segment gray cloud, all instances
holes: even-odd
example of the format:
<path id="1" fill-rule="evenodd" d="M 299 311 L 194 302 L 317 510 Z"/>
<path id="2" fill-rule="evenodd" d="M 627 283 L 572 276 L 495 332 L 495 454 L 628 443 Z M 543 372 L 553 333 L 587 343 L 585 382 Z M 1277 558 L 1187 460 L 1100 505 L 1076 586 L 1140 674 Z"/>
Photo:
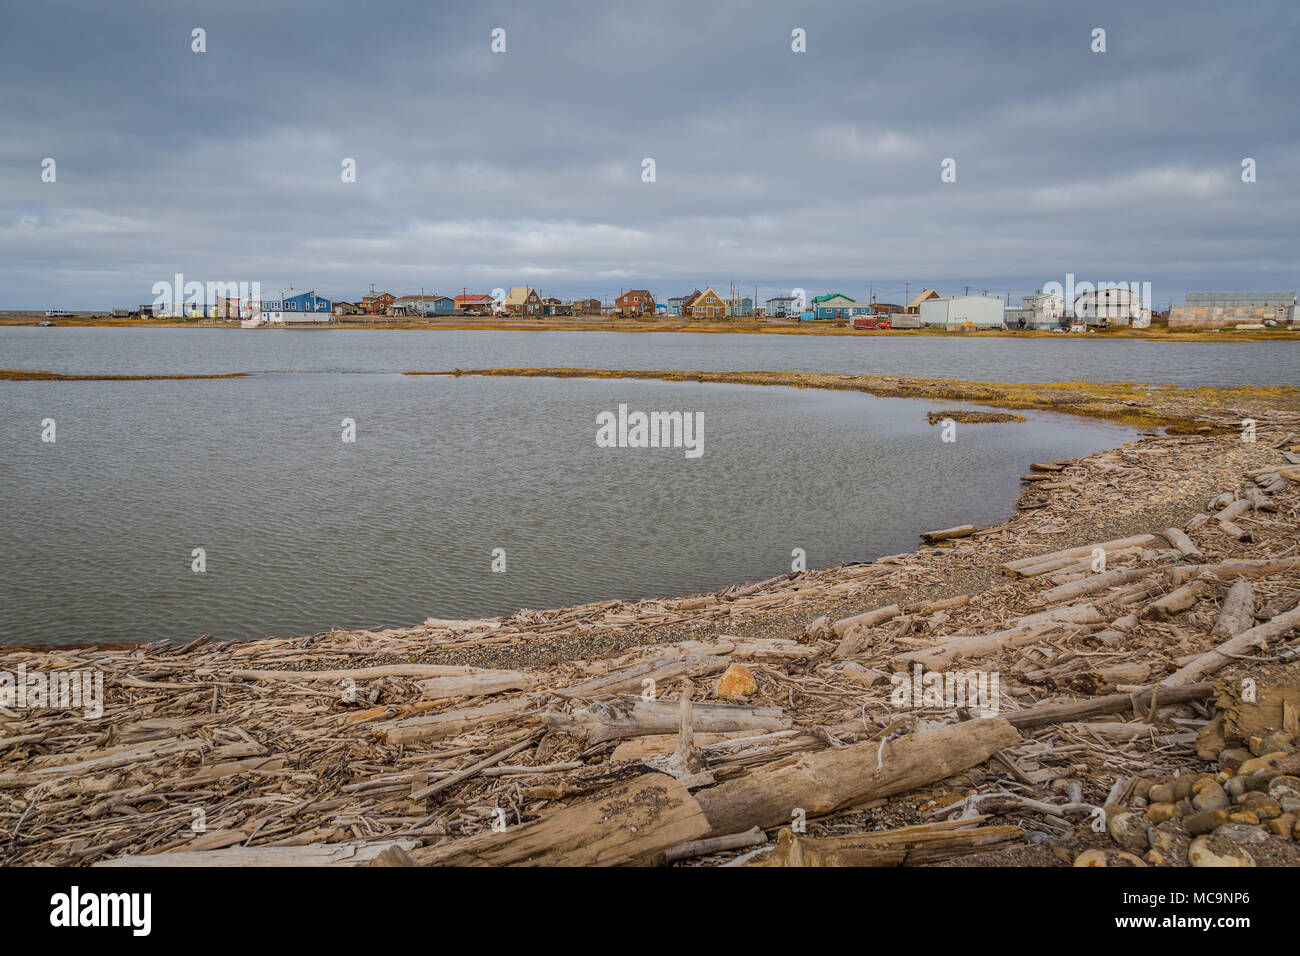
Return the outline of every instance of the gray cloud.
<path id="1" fill-rule="evenodd" d="M 663 296 L 732 280 L 765 296 L 795 285 L 901 299 L 904 284 L 1023 293 L 1072 271 L 1082 280 L 1153 281 L 1157 302 L 1180 301 L 1185 289 L 1295 287 L 1300 206 L 1295 42 L 1300 13 L 1293 1 L 1179 4 L 995 2 L 829 3 L 362 4 L 358 3 L 32 3 L 10 11 L 0 53 L 0 308 L 89 308 L 149 301 L 152 283 L 171 276 L 311 287 L 338 297 L 356 297 L 371 282 L 394 291 L 484 289 L 528 282 L 553 295 L 602 295 L 645 285 Z M 358 160 L 358 183 L 339 182 L 342 157 Z M 507 54 L 489 52 L 490 30 L 507 29 Z M 1108 53 L 1089 52 L 1091 29 L 1107 29 Z M 208 53 L 190 52 L 190 30 L 206 28 Z M 807 30 L 808 53 L 790 52 L 791 28 Z M 939 182 L 942 158 L 957 159 L 957 183 Z M 43 157 L 57 159 L 58 182 L 39 181 Z M 1258 161 L 1258 183 L 1241 183 L 1240 161 Z M 657 182 L 641 183 L 641 159 L 656 159 Z"/>

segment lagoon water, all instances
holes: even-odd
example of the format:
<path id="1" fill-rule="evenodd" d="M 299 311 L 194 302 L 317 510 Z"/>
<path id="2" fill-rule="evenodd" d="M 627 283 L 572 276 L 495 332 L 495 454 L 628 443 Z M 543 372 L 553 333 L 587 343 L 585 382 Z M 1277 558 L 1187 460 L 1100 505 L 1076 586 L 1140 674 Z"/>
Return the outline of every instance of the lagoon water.
<path id="1" fill-rule="evenodd" d="M 793 548 L 803 548 L 810 568 L 913 549 L 922 530 L 965 522 L 992 523 L 1013 511 L 1020 475 L 1031 461 L 1114 447 L 1132 434 L 1113 425 L 1036 414 L 1028 423 L 957 426 L 957 441 L 945 444 L 921 402 L 799 389 L 634 381 L 412 377 L 389 373 L 326 373 L 223 380 L 111 382 L 0 382 L 0 643 L 289 636 L 338 627 L 411 624 L 426 618 L 500 613 L 601 599 L 685 594 L 788 571 Z M 624 402 L 631 410 L 701 412 L 704 420 L 703 455 L 689 460 L 680 448 L 597 448 L 597 415 Z M 45 418 L 56 419 L 56 443 L 39 440 Z M 356 443 L 341 441 L 344 418 L 356 421 Z M 206 572 L 191 571 L 194 548 L 206 553 Z M 497 548 L 505 550 L 505 573 L 491 570 Z"/>
<path id="2" fill-rule="evenodd" d="M 381 372 L 517 366 L 561 366 L 652 369 L 815 371 L 1000 381 L 1124 381 L 1186 385 L 1295 384 L 1300 377 L 1300 342 L 1169 343 L 1075 335 L 1036 339 L 944 337 L 834 336 L 740 334 L 579 332 L 169 329 L 0 327 L 0 367 L 123 374 L 200 373 L 295 369 L 334 372 Z"/>

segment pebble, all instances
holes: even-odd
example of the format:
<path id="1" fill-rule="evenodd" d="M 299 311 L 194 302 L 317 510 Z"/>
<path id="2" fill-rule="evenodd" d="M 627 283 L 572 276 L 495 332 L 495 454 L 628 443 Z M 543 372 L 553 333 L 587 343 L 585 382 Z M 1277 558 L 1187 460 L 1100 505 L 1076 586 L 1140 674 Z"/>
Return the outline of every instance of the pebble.
<path id="1" fill-rule="evenodd" d="M 1259 825 L 1260 819 L 1255 813 L 1244 810 L 1233 811 L 1229 816 L 1230 822 L 1255 826 Z"/>
<path id="2" fill-rule="evenodd" d="M 1260 826 L 1239 822 L 1230 822 L 1216 829 L 1213 836 L 1224 838 L 1239 844 L 1258 844 L 1268 841 L 1268 832 Z"/>
<path id="3" fill-rule="evenodd" d="M 1253 757 L 1249 751 L 1241 748 L 1228 748 L 1219 753 L 1218 764 L 1221 770 L 1230 770 L 1237 774 L 1241 765 Z"/>
<path id="4" fill-rule="evenodd" d="M 1185 774 L 1178 777 L 1174 783 L 1174 794 L 1176 800 L 1182 800 L 1191 798 L 1193 794 L 1193 786 L 1197 778 L 1191 774 Z"/>
<path id="5" fill-rule="evenodd" d="M 1112 839 L 1124 849 L 1138 854 L 1148 849 L 1147 824 L 1142 815 L 1130 812 L 1122 812 L 1109 817 L 1107 826 L 1108 832 Z"/>
<path id="6" fill-rule="evenodd" d="M 1170 822 L 1159 826 L 1151 827 L 1148 831 L 1148 836 L 1152 849 L 1173 860 L 1185 861 L 1190 840 L 1186 833 Z"/>
<path id="7" fill-rule="evenodd" d="M 1297 830 L 1297 824 L 1300 819 L 1296 814 L 1288 813 L 1266 821 L 1265 825 L 1271 833 L 1285 840 L 1293 839 Z"/>
<path id="8" fill-rule="evenodd" d="M 1252 774 L 1262 770 L 1277 770 L 1279 762 L 1289 755 L 1283 751 L 1276 751 L 1252 758 L 1242 763 L 1238 770 L 1238 774 Z"/>
<path id="9" fill-rule="evenodd" d="M 1176 799 L 1174 787 L 1170 784 L 1166 783 L 1161 783 L 1151 787 L 1147 796 L 1152 805 L 1161 804 L 1173 804 Z"/>
<path id="10" fill-rule="evenodd" d="M 1230 802 L 1228 795 L 1220 785 L 1212 779 L 1207 779 L 1198 789 L 1192 801 L 1196 809 L 1204 811 L 1221 809 L 1229 806 Z"/>
<path id="11" fill-rule="evenodd" d="M 723 699 L 731 699 L 750 696 L 757 692 L 757 685 L 751 672 L 743 664 L 732 664 L 726 670 L 720 679 L 716 689 L 716 697 Z"/>
<path id="12" fill-rule="evenodd" d="M 1188 858 L 1191 865 L 1195 867 L 1255 867 L 1254 860 L 1238 846 L 1228 841 L 1219 841 L 1213 836 L 1200 836 L 1193 840 L 1189 849 Z"/>
<path id="13" fill-rule="evenodd" d="M 1285 796 L 1300 797 L 1300 777 L 1288 775 L 1280 775 L 1269 781 L 1267 791 L 1269 795 L 1275 799 L 1280 800 Z"/>
<path id="14" fill-rule="evenodd" d="M 1188 833 L 1194 835 L 1208 834 L 1227 823 L 1229 819 L 1228 813 L 1221 809 L 1212 809 L 1193 814 L 1184 819 L 1183 824 Z"/>
<path id="15" fill-rule="evenodd" d="M 1148 865 L 1145 861 L 1131 853 L 1115 849 L 1091 849 L 1083 852 L 1076 857 L 1073 864 L 1076 867 L 1144 867 Z"/>
<path id="16" fill-rule="evenodd" d="M 1154 803 L 1146 808 L 1146 820 L 1153 825 L 1158 825 L 1169 820 L 1176 819 L 1179 815 L 1178 806 L 1172 803 Z"/>
<path id="17" fill-rule="evenodd" d="M 1244 793 L 1237 802 L 1243 809 L 1252 813 L 1261 820 L 1271 819 L 1281 815 L 1282 811 L 1278 801 L 1271 796 L 1257 791 Z"/>

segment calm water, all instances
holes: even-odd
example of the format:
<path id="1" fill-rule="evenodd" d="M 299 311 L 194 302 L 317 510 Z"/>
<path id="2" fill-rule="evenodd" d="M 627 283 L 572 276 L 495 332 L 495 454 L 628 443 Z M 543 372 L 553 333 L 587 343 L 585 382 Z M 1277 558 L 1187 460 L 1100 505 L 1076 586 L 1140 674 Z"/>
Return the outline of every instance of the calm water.
<path id="1" fill-rule="evenodd" d="M 1013 510 L 1020 475 L 1030 461 L 1114 447 L 1132 434 L 1109 424 L 1035 416 L 1029 423 L 960 426 L 953 445 L 925 422 L 926 403 L 796 389 L 652 382 L 412 377 L 360 369 L 525 363 L 793 367 L 822 365 L 810 354 L 839 354 L 839 368 L 876 360 L 856 342 L 690 336 L 693 352 L 673 355 L 667 339 L 651 337 L 310 333 L 298 334 L 4 330 L 5 364 L 62 369 L 189 370 L 286 366 L 347 369 L 351 374 L 271 375 L 235 380 L 0 384 L 0 643 L 306 634 L 327 628 L 414 623 L 431 616 L 492 614 L 592 600 L 687 593 L 789 571 L 792 548 L 805 548 L 809 568 L 913 549 L 919 531 L 965 522 L 992 523 Z M 595 446 L 596 415 L 623 402 L 635 409 L 704 412 L 704 455 L 691 461 L 678 449 L 603 449 Z M 343 418 L 357 421 L 357 442 L 340 441 Z M 206 573 L 191 572 L 193 548 L 206 549 Z M 39 440 L 46 417 L 57 422 L 57 442 Z M 491 571 L 495 548 L 505 549 L 506 572 Z"/>
<path id="2" fill-rule="evenodd" d="M 381 372 L 515 366 L 562 366 L 657 369 L 824 371 L 1000 381 L 1127 381 L 1189 385 L 1295 384 L 1300 377 L 1300 342 L 1162 343 L 1080 336 L 1045 339 L 973 339 L 960 336 L 917 338 L 676 333 L 335 331 L 317 330 L 125 329 L 0 327 L 0 367 L 127 374 L 194 373 L 296 369 L 335 372 Z"/>

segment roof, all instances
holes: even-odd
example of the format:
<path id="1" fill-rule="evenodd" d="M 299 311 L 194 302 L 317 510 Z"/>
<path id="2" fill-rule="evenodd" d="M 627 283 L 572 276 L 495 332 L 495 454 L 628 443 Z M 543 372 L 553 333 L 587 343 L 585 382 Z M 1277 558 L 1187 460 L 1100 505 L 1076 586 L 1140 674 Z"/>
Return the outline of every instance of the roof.
<path id="1" fill-rule="evenodd" d="M 490 301 L 493 297 L 488 294 L 463 294 L 454 296 L 454 301 L 459 302 L 473 302 Z"/>
<path id="2" fill-rule="evenodd" d="M 504 300 L 504 304 L 509 305 L 515 304 L 520 305 L 524 304 L 528 298 L 530 294 L 535 294 L 533 287 L 512 287 L 508 293 Z"/>
<path id="3" fill-rule="evenodd" d="M 837 298 L 842 298 L 848 301 L 853 301 L 850 297 L 842 293 L 835 292 L 812 298 L 812 302 L 816 304 L 825 302 Z"/>
<path id="4" fill-rule="evenodd" d="M 618 298 L 623 299 L 634 294 L 653 301 L 653 296 L 648 290 L 642 289 L 629 289 L 620 295 Z"/>
<path id="5" fill-rule="evenodd" d="M 796 297 L 792 296 L 775 296 L 765 300 L 766 302 L 783 301 L 796 301 Z"/>
<path id="6" fill-rule="evenodd" d="M 940 294 L 935 289 L 925 289 L 910 301 L 908 308 L 918 307 L 921 302 L 930 299 L 940 298 Z"/>
<path id="7" fill-rule="evenodd" d="M 430 293 L 421 295 L 419 294 L 402 296 L 394 301 L 424 301 L 449 298 L 447 296 Z"/>

